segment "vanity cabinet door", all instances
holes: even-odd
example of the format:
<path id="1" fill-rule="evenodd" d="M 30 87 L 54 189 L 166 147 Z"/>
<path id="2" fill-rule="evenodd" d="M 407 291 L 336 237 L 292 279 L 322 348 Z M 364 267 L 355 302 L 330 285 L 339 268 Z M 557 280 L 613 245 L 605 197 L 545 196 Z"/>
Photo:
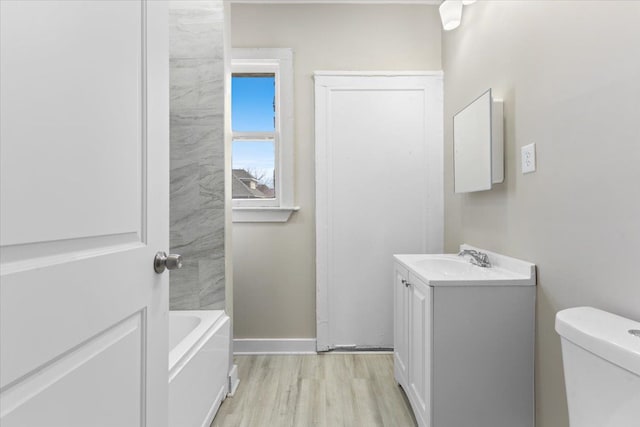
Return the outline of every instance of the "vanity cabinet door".
<path id="1" fill-rule="evenodd" d="M 410 296 L 409 308 L 410 320 L 409 318 L 410 332 L 408 341 L 409 351 L 409 387 L 407 391 L 419 426 L 430 426 L 431 414 L 431 370 L 432 348 L 432 309 L 433 293 L 432 288 L 411 273 L 408 287 Z"/>
<path id="2" fill-rule="evenodd" d="M 409 306 L 410 290 L 408 284 L 408 270 L 398 264 L 394 264 L 394 375 L 397 382 L 406 390 L 409 366 L 408 351 L 409 327 Z"/>

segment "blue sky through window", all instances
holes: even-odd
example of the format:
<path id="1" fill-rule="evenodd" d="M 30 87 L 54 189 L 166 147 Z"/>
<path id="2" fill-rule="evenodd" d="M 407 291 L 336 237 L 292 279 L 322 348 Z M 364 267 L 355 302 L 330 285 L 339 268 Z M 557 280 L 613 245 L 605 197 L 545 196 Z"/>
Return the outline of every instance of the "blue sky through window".
<path id="1" fill-rule="evenodd" d="M 232 157 L 232 169 L 243 169 L 260 179 L 260 182 L 273 188 L 273 178 L 275 155 L 274 143 L 271 141 L 249 141 L 242 140 L 233 142 Z"/>
<path id="2" fill-rule="evenodd" d="M 269 131 L 274 131 L 274 110 L 273 106 L 275 91 L 275 79 L 273 76 L 265 77 L 234 77 L 232 79 L 232 125 L 233 131 L 240 132 Z"/>

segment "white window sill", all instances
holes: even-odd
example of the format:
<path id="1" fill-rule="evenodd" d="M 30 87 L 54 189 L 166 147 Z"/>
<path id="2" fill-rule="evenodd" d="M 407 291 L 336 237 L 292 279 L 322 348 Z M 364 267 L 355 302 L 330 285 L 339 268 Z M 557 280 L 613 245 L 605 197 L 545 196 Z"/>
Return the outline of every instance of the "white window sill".
<path id="1" fill-rule="evenodd" d="M 234 223 L 247 222 L 287 222 L 294 211 L 297 211 L 301 208 L 298 206 L 291 207 L 232 207 L 232 220 Z"/>

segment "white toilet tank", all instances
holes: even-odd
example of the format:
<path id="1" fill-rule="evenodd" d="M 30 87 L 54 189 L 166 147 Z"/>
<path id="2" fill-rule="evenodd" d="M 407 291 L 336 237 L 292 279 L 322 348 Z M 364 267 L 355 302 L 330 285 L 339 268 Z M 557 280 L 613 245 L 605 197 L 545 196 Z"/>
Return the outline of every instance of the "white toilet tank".
<path id="1" fill-rule="evenodd" d="M 555 327 L 561 338 L 565 380 L 571 427 L 640 427 L 640 323 L 590 307 L 578 307 L 557 312 Z"/>

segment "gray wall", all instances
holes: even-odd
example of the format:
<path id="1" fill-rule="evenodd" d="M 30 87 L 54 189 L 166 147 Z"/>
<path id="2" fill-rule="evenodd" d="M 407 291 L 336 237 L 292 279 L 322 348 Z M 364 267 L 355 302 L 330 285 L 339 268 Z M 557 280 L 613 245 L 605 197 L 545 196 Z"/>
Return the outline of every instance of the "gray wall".
<path id="1" fill-rule="evenodd" d="M 184 256 L 184 267 L 171 273 L 170 288 L 170 309 L 223 309 L 225 305 L 225 189 L 224 154 L 224 114 L 223 0 L 205 0 L 201 1 L 170 1 L 170 123 L 171 127 L 170 218 L 170 251 Z"/>
<path id="2" fill-rule="evenodd" d="M 554 313 L 567 307 L 589 305 L 640 320 L 640 284 L 637 271 L 640 241 L 640 1 L 482 1 L 465 8 L 462 25 L 456 30 L 444 33 L 442 46 L 445 77 L 445 247 L 452 252 L 463 242 L 534 262 L 538 267 L 536 369 L 537 427 L 568 427 L 568 421 L 563 379 L 560 340 L 554 330 Z M 505 102 L 506 182 L 490 191 L 463 195 L 453 194 L 452 115 L 490 86 Z M 533 142 L 537 145 L 538 171 L 527 175 L 520 174 L 520 147 Z"/>
<path id="3" fill-rule="evenodd" d="M 302 209 L 293 215 L 288 223 L 233 224 L 234 334 L 235 338 L 315 338 L 315 173 L 314 169 L 313 84 L 312 73 L 317 70 L 441 70 L 441 34 L 437 7 L 420 5 L 262 5 L 233 4 L 231 11 L 231 40 L 233 47 L 275 47 L 294 48 L 295 164 L 295 201 Z"/>

